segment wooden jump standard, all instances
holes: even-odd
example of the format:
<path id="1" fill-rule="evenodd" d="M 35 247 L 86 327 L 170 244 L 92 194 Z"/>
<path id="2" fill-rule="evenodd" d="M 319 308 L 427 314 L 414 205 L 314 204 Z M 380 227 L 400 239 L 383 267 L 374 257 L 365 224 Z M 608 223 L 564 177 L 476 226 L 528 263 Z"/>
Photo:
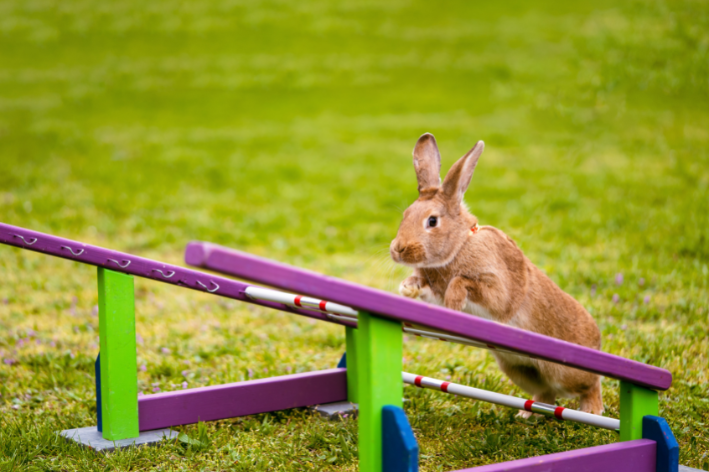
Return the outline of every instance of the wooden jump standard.
<path id="1" fill-rule="evenodd" d="M 189 263 L 358 308 L 357 322 L 318 311 L 249 297 L 246 289 L 260 290 L 252 285 L 0 223 L 0 243 L 98 266 L 100 357 L 97 361 L 97 404 L 99 408 L 99 432 L 103 423 L 103 438 L 114 440 L 137 437 L 139 431 L 344 400 L 360 403 L 360 470 L 417 471 L 417 446 L 402 407 L 401 359 L 402 323 L 410 323 L 446 333 L 449 340 L 507 350 L 584 369 L 621 380 L 621 443 L 472 469 L 481 472 L 504 470 L 532 471 L 554 462 L 556 470 L 580 470 L 579 466 L 611 470 L 677 470 L 677 444 L 663 419 L 657 417 L 657 391 L 670 387 L 672 375 L 666 370 L 454 312 L 205 243 L 191 243 L 185 256 Z M 349 367 L 137 397 L 137 367 L 132 274 L 346 326 Z"/>
<path id="2" fill-rule="evenodd" d="M 567 365 L 620 380 L 620 438 L 622 443 L 472 469 L 490 472 L 494 470 L 549 470 L 550 462 L 556 464 L 554 470 L 596 470 L 615 471 L 628 470 L 628 466 L 637 471 L 652 470 L 664 460 L 641 460 L 654 445 L 643 440 L 651 437 L 652 424 L 666 432 L 670 429 L 658 416 L 658 391 L 670 388 L 672 375 L 666 370 L 563 341 L 417 301 L 261 258 L 252 255 L 204 242 L 192 242 L 186 249 L 185 260 L 189 264 L 354 308 L 359 311 L 358 328 L 346 327 L 347 350 L 356 361 L 353 366 L 348 362 L 348 398 L 359 403 L 359 457 L 362 470 L 381 471 L 381 409 L 387 404 L 400 406 L 401 390 L 384 381 L 398 376 L 402 369 L 401 350 L 401 323 L 408 323 L 430 328 L 533 357 Z M 652 437 L 658 449 L 665 450 L 667 445 L 659 434 Z M 673 454 L 678 454 L 673 435 L 670 446 Z M 668 462 L 669 470 L 676 470 L 677 460 Z M 617 460 L 618 455 L 624 456 L 625 460 Z"/>
<path id="3" fill-rule="evenodd" d="M 103 438 L 114 441 L 137 437 L 139 432 L 209 420 L 222 419 L 290 408 L 347 400 L 345 369 L 334 369 L 214 386 L 137 396 L 137 364 L 134 303 L 133 294 L 133 275 L 243 301 L 338 324 L 356 326 L 356 323 L 328 319 L 326 315 L 316 311 L 292 308 L 282 304 L 254 300 L 245 295 L 245 290 L 253 285 L 201 272 L 9 225 L 0 222 L 0 243 L 96 266 L 98 270 L 100 359 L 97 368 L 97 401 L 100 405 L 98 426 Z M 282 396 L 283 391 L 289 392 L 288 399 Z"/>

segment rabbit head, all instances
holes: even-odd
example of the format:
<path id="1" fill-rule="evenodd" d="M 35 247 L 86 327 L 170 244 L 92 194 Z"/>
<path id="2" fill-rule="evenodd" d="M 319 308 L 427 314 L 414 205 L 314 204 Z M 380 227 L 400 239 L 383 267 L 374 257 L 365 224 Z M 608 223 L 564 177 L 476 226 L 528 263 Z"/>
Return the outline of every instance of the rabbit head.
<path id="1" fill-rule="evenodd" d="M 396 238 L 390 244 L 390 253 L 393 260 L 408 266 L 420 268 L 444 266 L 451 262 L 469 235 L 471 228 L 477 224 L 477 220 L 467 209 L 463 201 L 463 196 L 469 185 L 477 162 L 484 149 L 484 144 L 481 140 L 466 154 L 453 165 L 442 182 L 440 178 L 441 159 L 434 135 L 427 133 L 419 138 L 413 151 L 413 160 L 418 182 L 419 198 L 405 210 Z"/>

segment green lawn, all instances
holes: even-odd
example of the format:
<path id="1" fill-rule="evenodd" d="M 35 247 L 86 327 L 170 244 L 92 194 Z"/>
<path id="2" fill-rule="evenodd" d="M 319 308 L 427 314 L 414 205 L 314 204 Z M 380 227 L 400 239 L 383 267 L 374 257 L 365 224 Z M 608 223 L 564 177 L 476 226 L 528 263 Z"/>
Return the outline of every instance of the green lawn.
<path id="1" fill-rule="evenodd" d="M 401 212 L 417 195 L 410 153 L 418 136 L 428 130 L 437 136 L 446 168 L 481 138 L 488 144 L 465 200 L 481 222 L 501 228 L 523 248 L 527 256 L 588 308 L 603 329 L 603 350 L 669 369 L 675 377 L 671 389 L 661 394 L 661 410 L 681 444 L 681 463 L 709 471 L 709 6 L 702 1 L 456 2 L 236 2 L 0 0 L 0 221 L 180 264 L 188 240 L 208 240 L 391 291 L 408 272 L 388 260 L 387 248 L 398 227 Z M 98 456 L 57 439 L 55 430 L 94 425 L 93 361 L 97 353 L 96 281 L 94 268 L 2 246 L 0 259 L 0 470 L 356 470 L 356 422 L 327 423 L 301 409 L 178 428 L 192 439 L 165 446 Z M 344 329 L 139 279 L 136 283 L 140 391 L 170 390 L 333 367 L 344 349 Z M 407 411 L 421 447 L 421 471 L 445 471 L 616 441 L 615 433 L 547 420 L 517 420 L 513 411 L 406 387 Z M 411 338 L 405 344 L 405 369 L 520 396 L 485 351 Z M 617 381 L 603 381 L 608 415 L 618 416 Z"/>

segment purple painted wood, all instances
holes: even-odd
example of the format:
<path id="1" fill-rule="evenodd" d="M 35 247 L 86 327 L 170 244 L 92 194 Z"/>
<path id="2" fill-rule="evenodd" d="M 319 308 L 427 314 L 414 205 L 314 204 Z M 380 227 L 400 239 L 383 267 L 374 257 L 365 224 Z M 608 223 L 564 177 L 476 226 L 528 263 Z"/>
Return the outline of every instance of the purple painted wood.
<path id="1" fill-rule="evenodd" d="M 258 257 L 238 251 L 203 242 L 191 242 L 186 249 L 185 259 L 188 264 L 205 268 L 287 290 L 346 305 L 400 321 L 422 325 L 502 348 L 604 375 L 608 377 L 625 380 L 648 388 L 664 390 L 670 387 L 673 375 L 667 370 L 520 329 L 500 324 L 470 315 L 425 303 Z"/>
<path id="2" fill-rule="evenodd" d="M 139 397 L 139 430 L 144 431 L 205 421 L 216 420 L 347 400 L 346 369 L 332 369 L 198 388 L 154 394 Z"/>
<path id="3" fill-rule="evenodd" d="M 454 472 L 601 472 L 655 472 L 656 454 L 656 445 L 655 441 L 643 439 L 635 440 L 547 455 L 471 468 L 458 470 Z"/>
<path id="4" fill-rule="evenodd" d="M 249 285 L 242 282 L 152 260 L 121 252 L 111 250 L 5 224 L 0 222 L 0 243 L 63 258 L 120 272 L 163 282 L 242 301 L 343 325 L 355 326 L 357 324 L 332 320 L 320 312 L 293 308 L 283 304 L 264 301 L 252 300 L 245 295 L 244 291 Z"/>

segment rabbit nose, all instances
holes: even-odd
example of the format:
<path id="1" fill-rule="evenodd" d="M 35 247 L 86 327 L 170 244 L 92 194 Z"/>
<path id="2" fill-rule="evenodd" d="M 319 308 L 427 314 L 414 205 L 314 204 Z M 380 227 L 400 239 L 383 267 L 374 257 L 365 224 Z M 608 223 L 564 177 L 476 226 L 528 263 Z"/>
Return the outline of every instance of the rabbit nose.
<path id="1" fill-rule="evenodd" d="M 404 247 L 400 242 L 395 240 L 394 242 L 393 240 L 391 247 L 394 252 L 398 254 L 402 253 L 404 249 Z"/>

